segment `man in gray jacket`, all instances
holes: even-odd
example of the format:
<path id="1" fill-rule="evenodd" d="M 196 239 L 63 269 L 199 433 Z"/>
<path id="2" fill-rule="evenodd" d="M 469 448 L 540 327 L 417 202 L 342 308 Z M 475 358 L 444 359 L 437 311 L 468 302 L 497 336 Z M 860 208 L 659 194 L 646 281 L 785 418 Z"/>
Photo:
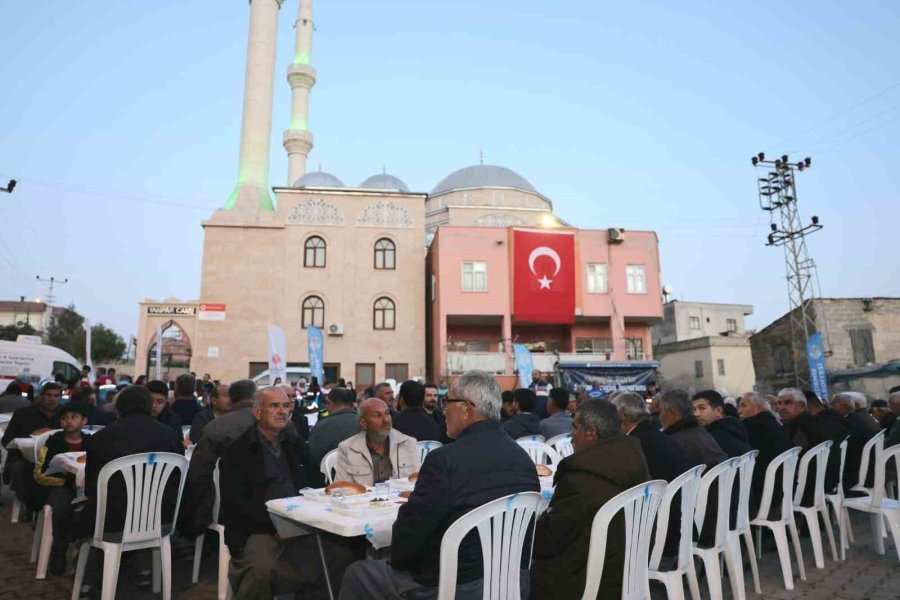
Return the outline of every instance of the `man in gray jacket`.
<path id="1" fill-rule="evenodd" d="M 349 389 L 336 387 L 330 390 L 327 397 L 327 404 L 329 416 L 319 420 L 310 435 L 308 443 L 313 463 L 318 466 L 326 454 L 336 449 L 341 442 L 359 433 L 360 429 L 359 419 L 355 411 L 355 399 L 353 394 Z"/>

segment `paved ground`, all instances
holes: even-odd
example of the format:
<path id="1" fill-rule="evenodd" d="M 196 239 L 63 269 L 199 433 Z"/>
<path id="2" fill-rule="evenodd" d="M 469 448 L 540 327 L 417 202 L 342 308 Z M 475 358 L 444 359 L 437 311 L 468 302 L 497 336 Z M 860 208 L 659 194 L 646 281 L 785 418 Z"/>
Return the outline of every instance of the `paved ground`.
<path id="1" fill-rule="evenodd" d="M 812 557 L 806 558 L 807 582 L 800 581 L 795 571 L 795 589 L 790 592 L 784 590 L 777 553 L 773 550 L 765 551 L 760 565 L 762 598 L 776 600 L 802 599 L 811 600 L 835 598 L 839 600 L 900 600 L 900 564 L 892 542 L 886 541 L 886 556 L 879 556 L 874 552 L 869 521 L 864 515 L 853 515 L 853 530 L 857 537 L 844 562 L 832 562 L 826 545 L 825 569 L 816 569 L 812 563 Z M 34 580 L 34 566 L 28 562 L 32 535 L 30 524 L 10 524 L 10 493 L 4 488 L 0 510 L 0 600 L 64 600 L 70 598 L 73 578 L 71 571 L 63 577 L 49 577 L 44 581 Z M 215 600 L 215 571 L 217 562 L 213 555 L 204 560 L 199 584 L 190 585 L 192 558 L 185 557 L 174 560 L 173 597 L 182 600 Z M 159 598 L 150 589 L 136 587 L 127 564 L 119 578 L 117 599 L 146 600 Z M 748 586 L 748 600 L 758 598 L 753 591 L 749 568 L 745 574 Z M 811 554 L 809 539 L 803 539 L 802 544 L 806 553 Z M 660 590 L 654 590 L 654 599 L 666 597 Z M 726 580 L 724 584 L 726 598 L 731 597 Z"/>

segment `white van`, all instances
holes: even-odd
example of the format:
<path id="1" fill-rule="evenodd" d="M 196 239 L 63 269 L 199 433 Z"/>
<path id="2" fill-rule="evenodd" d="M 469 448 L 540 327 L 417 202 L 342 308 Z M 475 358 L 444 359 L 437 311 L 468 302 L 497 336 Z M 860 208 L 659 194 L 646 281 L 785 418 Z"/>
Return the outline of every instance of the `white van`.
<path id="1" fill-rule="evenodd" d="M 16 342 L 0 341 L 0 383 L 5 387 L 5 382 L 9 382 L 19 376 L 24 380 L 33 383 L 52 378 L 55 373 L 61 373 L 68 380 L 79 375 L 81 368 L 81 363 L 65 351 L 55 347 L 43 344 L 40 337 L 19 335 Z"/>

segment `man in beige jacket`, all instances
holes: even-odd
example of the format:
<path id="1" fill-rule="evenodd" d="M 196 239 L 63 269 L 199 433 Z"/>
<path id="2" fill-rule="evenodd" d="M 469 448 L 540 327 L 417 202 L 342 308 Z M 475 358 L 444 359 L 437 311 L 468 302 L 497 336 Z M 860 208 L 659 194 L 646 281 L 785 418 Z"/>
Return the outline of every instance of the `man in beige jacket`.
<path id="1" fill-rule="evenodd" d="M 335 481 L 351 481 L 362 485 L 369 486 L 394 478 L 406 477 L 420 469 L 420 456 L 416 439 L 406 435 L 392 428 L 391 414 L 388 405 L 380 399 L 372 398 L 362 403 L 360 407 L 361 415 L 359 420 L 362 431 L 339 444 Z"/>

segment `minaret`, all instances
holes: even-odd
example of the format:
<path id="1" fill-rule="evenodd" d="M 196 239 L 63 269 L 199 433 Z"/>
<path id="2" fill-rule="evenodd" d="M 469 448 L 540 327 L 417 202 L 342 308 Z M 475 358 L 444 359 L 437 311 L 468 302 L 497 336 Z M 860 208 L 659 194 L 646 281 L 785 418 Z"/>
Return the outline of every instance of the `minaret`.
<path id="1" fill-rule="evenodd" d="M 309 93 L 316 81 L 316 70 L 310 65 L 313 29 L 312 0 L 300 0 L 298 18 L 295 24 L 296 32 L 296 48 L 293 63 L 289 66 L 287 78 L 292 90 L 292 100 L 291 121 L 289 129 L 284 132 L 283 143 L 288 155 L 289 168 L 288 185 L 292 185 L 305 173 L 307 157 L 313 146 L 313 137 L 308 128 L 308 113 Z"/>
<path id="2" fill-rule="evenodd" d="M 269 144 L 271 134 L 278 16 L 282 0 L 250 0 L 250 16 L 240 148 L 238 182 L 224 209 L 260 210 L 273 211 L 274 207 L 269 191 L 268 179 L 269 165 Z"/>

